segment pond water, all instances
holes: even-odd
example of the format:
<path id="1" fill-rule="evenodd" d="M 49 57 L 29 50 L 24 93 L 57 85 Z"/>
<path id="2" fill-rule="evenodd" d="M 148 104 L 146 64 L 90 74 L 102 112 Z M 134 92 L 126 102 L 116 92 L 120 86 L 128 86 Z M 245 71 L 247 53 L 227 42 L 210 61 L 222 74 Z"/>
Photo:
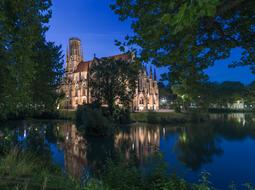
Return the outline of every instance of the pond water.
<path id="1" fill-rule="evenodd" d="M 168 165 L 169 172 L 173 172 L 191 182 L 198 182 L 201 172 L 205 171 L 210 173 L 210 181 L 219 189 L 226 189 L 233 181 L 237 184 L 241 185 L 247 182 L 255 183 L 255 119 L 249 115 L 239 114 L 230 114 L 226 115 L 210 115 L 211 119 L 203 123 L 184 124 L 167 126 L 157 125 L 151 125 L 138 123 L 123 127 L 115 134 L 113 138 L 88 138 L 86 139 L 79 134 L 74 123 L 62 121 L 17 121 L 0 124 L 0 148 L 7 143 L 17 143 L 28 149 L 35 151 L 47 159 L 51 159 L 74 177 L 81 178 L 91 172 L 99 170 L 103 166 L 107 159 L 111 157 L 118 152 L 122 152 L 126 160 L 129 159 L 133 153 L 136 153 L 139 162 L 142 166 L 150 156 L 159 151 L 163 154 L 163 158 Z"/>

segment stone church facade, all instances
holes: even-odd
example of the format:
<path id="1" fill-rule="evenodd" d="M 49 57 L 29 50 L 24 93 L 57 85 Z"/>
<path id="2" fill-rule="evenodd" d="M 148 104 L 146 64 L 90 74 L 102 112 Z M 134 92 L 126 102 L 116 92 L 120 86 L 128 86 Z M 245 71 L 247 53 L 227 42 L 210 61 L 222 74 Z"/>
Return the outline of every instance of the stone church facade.
<path id="1" fill-rule="evenodd" d="M 91 65 L 95 63 L 99 59 L 95 57 L 90 61 L 84 61 L 83 53 L 82 49 L 81 42 L 78 38 L 70 38 L 69 43 L 66 54 L 66 70 L 64 79 L 61 88 L 65 95 L 65 101 L 61 104 L 61 108 L 70 109 L 76 109 L 78 105 L 89 104 L 93 102 L 93 99 L 91 95 L 91 88 L 89 82 L 89 72 Z M 156 77 L 156 72 L 154 69 L 154 75 L 151 68 L 148 76 L 145 66 L 140 72 L 137 81 L 138 83 L 132 105 L 132 111 L 157 111 L 159 108 L 159 92 Z M 124 60 L 129 61 L 133 60 L 132 56 L 128 54 L 121 54 L 119 55 L 111 56 L 111 58 Z"/>

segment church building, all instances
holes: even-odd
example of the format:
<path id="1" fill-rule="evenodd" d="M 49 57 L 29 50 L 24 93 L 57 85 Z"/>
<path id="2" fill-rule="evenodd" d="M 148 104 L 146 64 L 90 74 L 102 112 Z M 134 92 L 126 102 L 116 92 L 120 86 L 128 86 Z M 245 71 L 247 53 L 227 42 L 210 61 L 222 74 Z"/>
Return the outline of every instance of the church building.
<path id="1" fill-rule="evenodd" d="M 91 89 L 89 85 L 89 72 L 91 65 L 95 63 L 99 59 L 95 57 L 90 61 L 84 61 L 83 53 L 80 39 L 76 38 L 70 38 L 69 43 L 66 54 L 66 70 L 64 79 L 61 88 L 65 95 L 65 101 L 61 105 L 62 108 L 69 109 L 76 109 L 78 105 L 89 104 L 93 102 L 93 99 L 91 95 Z M 159 108 L 159 93 L 158 86 L 156 78 L 156 69 L 153 74 L 151 67 L 149 76 L 145 67 L 140 71 L 137 81 L 137 86 L 132 106 L 132 111 L 157 111 Z M 133 57 L 129 54 L 121 54 L 119 55 L 111 56 L 111 58 L 117 59 L 121 59 L 127 61 L 132 61 Z"/>

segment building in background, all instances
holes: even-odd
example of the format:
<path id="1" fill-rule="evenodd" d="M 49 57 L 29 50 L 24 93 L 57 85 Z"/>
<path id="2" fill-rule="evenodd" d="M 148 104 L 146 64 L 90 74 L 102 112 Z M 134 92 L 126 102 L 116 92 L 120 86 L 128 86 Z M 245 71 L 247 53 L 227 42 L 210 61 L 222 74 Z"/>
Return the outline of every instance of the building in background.
<path id="1" fill-rule="evenodd" d="M 64 79 L 61 88 L 65 95 L 65 100 L 61 106 L 63 108 L 76 109 L 78 105 L 89 104 L 93 102 L 91 94 L 91 89 L 89 85 L 89 71 L 92 64 L 96 63 L 99 59 L 95 57 L 90 61 L 84 61 L 83 52 L 80 39 L 76 38 L 69 38 L 69 45 L 66 54 L 66 71 Z M 151 67 L 150 71 L 149 76 L 145 67 L 140 71 L 140 72 L 137 80 L 138 84 L 133 101 L 132 106 L 133 111 L 146 111 L 150 110 L 157 111 L 159 108 L 159 93 L 158 86 L 156 78 L 156 69 L 153 74 Z M 112 56 L 108 58 L 121 59 L 127 61 L 133 61 L 133 57 L 129 54 L 122 54 L 118 55 Z"/>

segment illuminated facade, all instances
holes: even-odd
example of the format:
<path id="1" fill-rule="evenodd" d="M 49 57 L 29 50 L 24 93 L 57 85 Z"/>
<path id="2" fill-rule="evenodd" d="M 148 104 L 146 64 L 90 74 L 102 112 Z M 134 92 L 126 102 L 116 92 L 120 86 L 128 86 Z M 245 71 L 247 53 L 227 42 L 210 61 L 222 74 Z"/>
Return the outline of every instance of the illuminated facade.
<path id="1" fill-rule="evenodd" d="M 59 128 L 58 126 L 58 130 L 59 136 L 61 136 L 63 140 L 59 142 L 60 147 L 64 152 L 64 160 L 65 168 L 72 176 L 76 178 L 80 178 L 83 174 L 85 166 L 89 165 L 88 164 L 87 161 L 87 151 L 86 142 L 84 138 L 78 133 L 77 129 L 74 124 L 68 123 L 64 123 L 66 124 L 61 124 Z"/>
<path id="2" fill-rule="evenodd" d="M 80 105 L 92 103 L 91 90 L 89 83 L 89 72 L 91 65 L 98 61 L 98 58 L 94 57 L 94 59 L 90 61 L 84 61 L 83 52 L 81 47 L 81 41 L 77 38 L 71 38 L 69 41 L 69 45 L 67 49 L 66 58 L 66 72 L 65 79 L 62 84 L 61 89 L 65 94 L 66 100 L 62 105 L 62 107 L 67 108 L 76 109 L 78 105 Z M 156 72 L 154 69 L 154 74 L 152 73 L 152 69 L 150 69 L 150 74 L 148 75 L 145 67 L 140 73 L 137 82 L 138 82 L 138 86 L 136 90 L 132 106 L 134 111 L 142 111 L 153 110 L 155 111 L 159 109 L 159 94 L 157 82 L 156 77 Z M 128 54 L 119 54 L 121 55 L 112 56 L 111 58 L 124 60 L 129 61 L 133 61 L 133 57 Z"/>

